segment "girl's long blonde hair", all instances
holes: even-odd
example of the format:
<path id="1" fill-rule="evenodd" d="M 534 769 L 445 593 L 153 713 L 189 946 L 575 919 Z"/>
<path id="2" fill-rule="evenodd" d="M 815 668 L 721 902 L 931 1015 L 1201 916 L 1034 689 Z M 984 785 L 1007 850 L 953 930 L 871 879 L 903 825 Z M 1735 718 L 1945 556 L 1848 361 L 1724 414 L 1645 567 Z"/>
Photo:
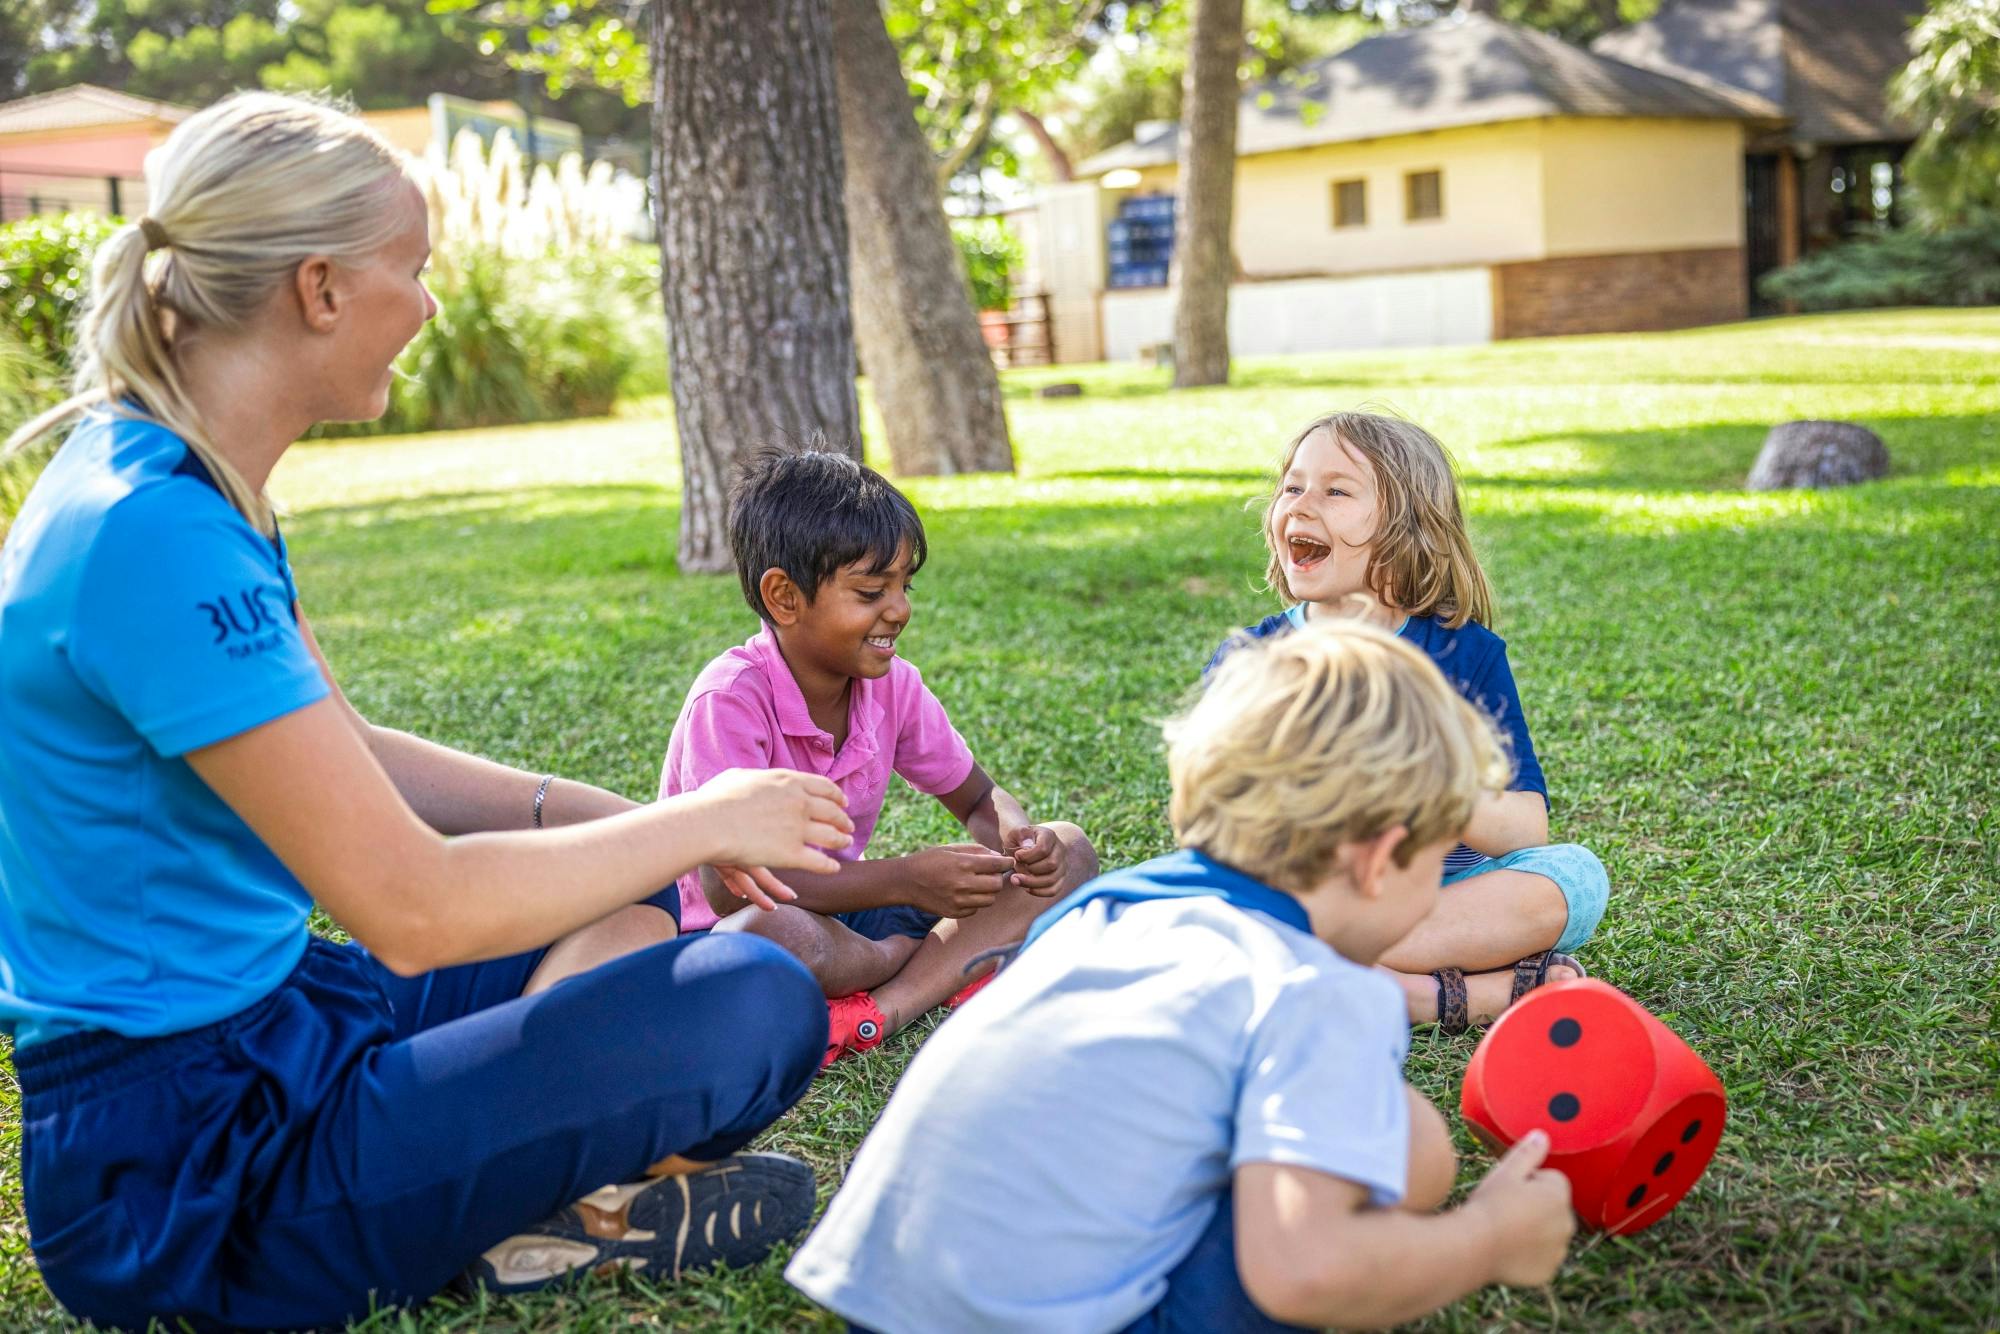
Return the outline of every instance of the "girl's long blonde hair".
<path id="1" fill-rule="evenodd" d="M 1265 584 L 1288 603 L 1298 601 L 1285 580 L 1281 547 L 1271 527 L 1271 516 L 1298 448 L 1315 432 L 1325 430 L 1360 453 L 1372 467 L 1378 493 L 1378 518 L 1365 579 L 1377 598 L 1414 616 L 1436 616 L 1452 629 L 1471 621 L 1492 625 L 1493 594 L 1467 534 L 1453 463 L 1442 444 L 1423 428 L 1399 418 L 1364 412 L 1340 412 L 1316 418 L 1296 434 L 1286 448 L 1265 508 L 1263 532 L 1269 554 Z"/>
<path id="2" fill-rule="evenodd" d="M 360 120 L 330 101 L 267 93 L 239 93 L 186 119 L 145 161 L 149 213 L 114 231 L 95 253 L 90 296 L 79 329 L 72 397 L 17 429 L 0 448 L 0 459 L 21 449 L 83 411 L 98 406 L 158 422 L 179 436 L 206 467 L 230 503 L 267 535 L 274 530 L 270 504 L 217 452 L 184 383 L 175 348 L 198 331 L 238 331 L 309 255 L 358 262 L 390 240 L 399 221 L 384 192 L 407 176 L 404 156 Z"/>

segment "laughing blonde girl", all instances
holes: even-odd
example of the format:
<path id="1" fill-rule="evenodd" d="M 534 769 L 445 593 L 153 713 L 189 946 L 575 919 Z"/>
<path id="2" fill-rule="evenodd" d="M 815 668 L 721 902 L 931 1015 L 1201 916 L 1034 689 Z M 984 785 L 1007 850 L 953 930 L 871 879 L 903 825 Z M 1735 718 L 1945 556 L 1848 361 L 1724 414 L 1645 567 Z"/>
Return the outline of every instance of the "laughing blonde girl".
<path id="1" fill-rule="evenodd" d="M 1285 634 L 1326 616 L 1361 616 L 1426 651 L 1463 695 L 1491 715 L 1511 744 L 1515 776 L 1510 791 L 1483 798 L 1446 863 L 1445 888 L 1436 911 L 1380 959 L 1403 987 L 1413 1023 L 1438 1023 L 1450 1033 L 1491 1019 L 1536 985 L 1583 975 L 1572 953 L 1589 940 L 1606 908 L 1609 883 L 1599 858 L 1580 844 L 1550 844 L 1547 787 L 1520 701 L 1504 641 L 1492 631 L 1492 593 L 1468 537 L 1452 464 L 1442 445 L 1426 430 L 1397 418 L 1353 411 L 1316 418 L 1288 443 L 1266 511 L 1267 583 L 1288 606 L 1224 643 L 1210 666 L 1247 639 Z"/>

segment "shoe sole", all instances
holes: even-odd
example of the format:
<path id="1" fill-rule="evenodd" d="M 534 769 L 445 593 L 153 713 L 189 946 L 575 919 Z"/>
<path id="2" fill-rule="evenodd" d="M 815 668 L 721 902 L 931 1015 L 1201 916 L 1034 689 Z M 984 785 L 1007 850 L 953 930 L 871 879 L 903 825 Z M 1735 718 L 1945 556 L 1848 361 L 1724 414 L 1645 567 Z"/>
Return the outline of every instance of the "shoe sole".
<path id="1" fill-rule="evenodd" d="M 569 1206 L 533 1232 L 511 1237 L 481 1255 L 466 1271 L 469 1285 L 499 1293 L 532 1292 L 585 1276 L 627 1270 L 650 1278 L 675 1279 L 687 1272 L 721 1263 L 737 1269 L 758 1262 L 778 1243 L 800 1234 L 809 1222 L 815 1200 L 812 1171 L 805 1163 L 779 1154 L 740 1153 L 698 1172 L 603 1188 Z"/>

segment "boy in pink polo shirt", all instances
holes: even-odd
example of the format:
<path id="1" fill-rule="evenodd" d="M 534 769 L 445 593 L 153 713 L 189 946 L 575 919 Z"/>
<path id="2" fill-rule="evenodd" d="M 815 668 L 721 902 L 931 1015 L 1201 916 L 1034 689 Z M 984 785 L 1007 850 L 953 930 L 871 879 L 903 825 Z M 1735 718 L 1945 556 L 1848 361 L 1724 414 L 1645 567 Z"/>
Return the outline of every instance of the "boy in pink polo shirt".
<path id="1" fill-rule="evenodd" d="M 683 930 L 751 931 L 780 943 L 812 969 L 830 1000 L 827 1060 L 877 1046 L 889 1033 L 951 996 L 959 1000 L 987 978 L 991 963 L 967 971 L 974 957 L 1019 940 L 1044 906 L 1097 874 L 1096 854 L 1081 830 L 1070 823 L 1031 824 L 1018 802 L 986 775 L 915 667 L 897 655 L 896 640 L 911 618 L 910 583 L 928 555 L 922 523 L 911 503 L 882 477 L 843 454 L 816 449 L 760 453 L 741 473 L 731 495 L 729 531 L 745 599 L 764 623 L 758 634 L 712 661 L 695 679 L 673 729 L 660 782 L 662 797 L 693 790 L 728 768 L 790 768 L 827 776 L 843 789 L 855 831 L 837 874 L 786 873 L 796 898 L 769 911 L 747 911 L 709 866 L 681 880 Z M 892 773 L 943 803 L 974 839 L 893 858 L 864 859 Z"/>

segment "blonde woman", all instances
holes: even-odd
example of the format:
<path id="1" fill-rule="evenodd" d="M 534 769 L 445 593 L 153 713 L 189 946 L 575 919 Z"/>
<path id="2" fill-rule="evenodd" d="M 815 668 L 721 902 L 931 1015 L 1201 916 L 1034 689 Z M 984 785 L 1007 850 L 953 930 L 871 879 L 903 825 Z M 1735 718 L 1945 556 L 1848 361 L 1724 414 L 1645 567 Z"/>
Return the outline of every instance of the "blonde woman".
<path id="1" fill-rule="evenodd" d="M 696 865 L 725 863 L 736 891 L 762 906 L 790 895 L 765 867 L 829 871 L 851 828 L 833 783 L 798 773 L 727 774 L 699 791 L 643 808 L 592 787 L 508 769 L 364 721 L 342 695 L 301 610 L 264 483 L 289 444 L 316 421 L 374 418 L 386 407 L 393 358 L 436 310 L 425 288 L 427 212 L 396 153 L 350 116 L 307 100 L 239 95 L 186 120 L 147 164 L 151 214 L 113 233 L 97 256 L 75 400 L 15 434 L 10 449 L 81 413 L 0 549 L 0 1005 L 22 1091 L 22 1174 L 32 1241 L 47 1286 L 72 1312 L 103 1324 L 292 1327 L 329 1324 L 433 1293 L 464 1270 L 495 1288 L 526 1288 L 610 1264 L 668 1276 L 717 1258 L 743 1264 L 804 1224 L 813 1205 L 810 1170 L 780 1155 L 735 1152 L 802 1093 L 820 1061 L 827 1011 L 809 972 L 752 936 L 673 941 L 674 878 Z M 357 942 L 340 946 L 307 933 L 317 903 Z"/>

